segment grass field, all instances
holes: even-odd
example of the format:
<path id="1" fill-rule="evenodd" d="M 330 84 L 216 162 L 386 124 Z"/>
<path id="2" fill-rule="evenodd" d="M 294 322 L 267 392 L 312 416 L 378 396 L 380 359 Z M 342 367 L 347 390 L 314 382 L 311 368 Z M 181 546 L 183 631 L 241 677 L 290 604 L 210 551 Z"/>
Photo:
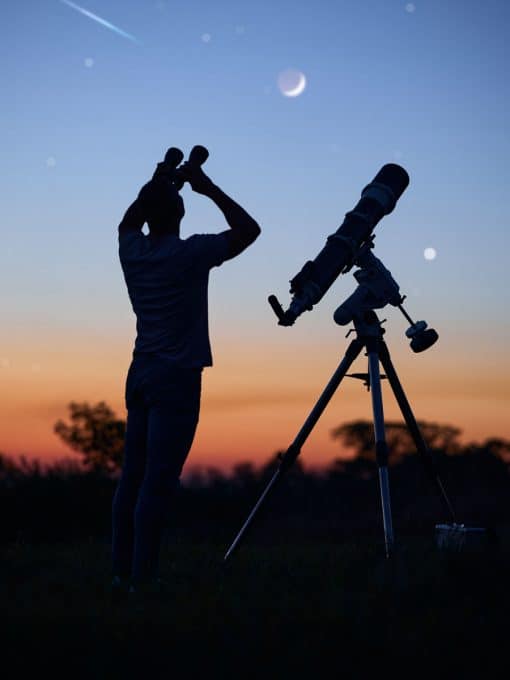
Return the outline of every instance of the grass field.
<path id="1" fill-rule="evenodd" d="M 171 594 L 137 609 L 128 604 L 111 605 L 109 594 L 109 542 L 94 539 L 74 544 L 11 543 L 2 547 L 1 581 L 2 621 L 2 665 L 11 669 L 4 678 L 34 677 L 141 678 L 223 677 L 256 678 L 280 677 L 365 678 L 377 672 L 399 677 L 508 677 L 510 605 L 510 541 L 504 536 L 496 547 L 456 554 L 439 551 L 433 539 L 405 537 L 393 558 L 386 560 L 380 546 L 369 540 L 349 543 L 257 544 L 248 542 L 225 563 L 222 559 L 228 544 L 210 544 L 205 541 L 166 543 L 162 552 L 162 576 L 175 586 Z"/>

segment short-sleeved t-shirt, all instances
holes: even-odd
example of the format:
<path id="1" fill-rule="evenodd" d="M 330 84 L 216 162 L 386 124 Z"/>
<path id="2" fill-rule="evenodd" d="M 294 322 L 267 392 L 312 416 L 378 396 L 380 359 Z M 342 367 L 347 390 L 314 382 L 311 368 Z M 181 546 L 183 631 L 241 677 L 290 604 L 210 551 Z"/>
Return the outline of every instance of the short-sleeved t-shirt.
<path id="1" fill-rule="evenodd" d="M 209 336 L 208 317 L 208 284 L 210 268 L 221 265 L 227 258 L 228 248 L 227 232 L 216 234 L 197 234 L 185 239 L 173 234 L 165 235 L 156 240 L 140 231 L 119 234 L 119 256 L 132 307 L 136 317 L 136 338 L 132 357 L 147 353 L 160 355 L 182 367 L 197 367 L 212 366 L 212 356 Z"/>

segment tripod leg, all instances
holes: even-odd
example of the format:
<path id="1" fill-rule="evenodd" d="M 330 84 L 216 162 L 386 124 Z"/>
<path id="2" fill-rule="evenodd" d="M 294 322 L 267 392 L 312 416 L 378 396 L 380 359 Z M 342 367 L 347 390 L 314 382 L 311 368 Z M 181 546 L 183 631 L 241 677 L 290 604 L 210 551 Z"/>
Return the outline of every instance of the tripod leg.
<path id="1" fill-rule="evenodd" d="M 449 513 L 453 523 L 456 523 L 456 518 L 454 510 L 449 500 L 439 476 L 435 462 L 430 451 L 425 442 L 400 382 L 394 367 L 386 344 L 382 340 L 379 345 L 380 360 L 383 366 L 395 396 L 418 452 L 421 455 L 427 471 L 430 476 L 437 484 L 440 494 L 442 500 L 448 513 Z"/>
<path id="2" fill-rule="evenodd" d="M 378 467 L 385 541 L 386 557 L 390 557 L 393 551 L 394 542 L 388 473 L 388 452 L 385 433 L 383 405 L 379 365 L 379 357 L 377 349 L 378 341 L 374 339 L 367 342 L 370 385 L 374 422 L 376 457 Z"/>
<path id="3" fill-rule="evenodd" d="M 285 470 L 292 464 L 299 454 L 302 446 L 306 440 L 322 414 L 350 367 L 361 351 L 365 344 L 356 338 L 350 344 L 346 351 L 344 358 L 334 373 L 302 427 L 282 458 L 282 465 Z"/>
<path id="4" fill-rule="evenodd" d="M 365 344 L 356 338 L 349 345 L 341 362 L 294 440 L 283 455 L 279 466 L 236 537 L 224 556 L 224 561 L 228 558 L 239 543 L 242 537 L 250 525 L 259 508 L 273 485 L 292 464 L 300 453 L 301 448 L 343 379 L 351 365 L 358 356 Z"/>

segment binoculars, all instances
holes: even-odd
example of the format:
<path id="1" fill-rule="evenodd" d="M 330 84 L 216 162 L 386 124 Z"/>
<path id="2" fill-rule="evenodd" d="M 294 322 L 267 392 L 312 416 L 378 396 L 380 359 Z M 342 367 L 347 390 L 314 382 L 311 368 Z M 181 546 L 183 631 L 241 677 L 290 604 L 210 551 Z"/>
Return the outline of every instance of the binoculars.
<path id="1" fill-rule="evenodd" d="M 167 151 L 162 162 L 159 163 L 152 178 L 163 176 L 169 178 L 179 192 L 182 188 L 185 181 L 180 172 L 179 167 L 183 160 L 184 156 L 183 152 L 178 148 L 174 147 L 170 147 Z M 196 145 L 192 148 L 187 161 L 189 164 L 201 166 L 207 160 L 209 153 L 207 149 L 201 145 Z"/>

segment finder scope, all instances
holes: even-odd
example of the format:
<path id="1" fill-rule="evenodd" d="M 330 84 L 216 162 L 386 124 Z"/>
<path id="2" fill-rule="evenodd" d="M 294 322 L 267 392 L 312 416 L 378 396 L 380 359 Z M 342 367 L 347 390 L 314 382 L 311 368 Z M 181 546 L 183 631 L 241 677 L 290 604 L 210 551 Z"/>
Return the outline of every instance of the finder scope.
<path id="1" fill-rule="evenodd" d="M 279 325 L 290 326 L 305 311 L 311 310 L 321 299 L 339 275 L 347 272 L 352 268 L 361 249 L 372 240 L 372 232 L 382 217 L 392 212 L 398 200 L 409 184 L 409 176 L 405 169 L 398 165 L 390 163 L 383 166 L 374 178 L 362 191 L 360 199 L 353 209 L 345 214 L 345 219 L 336 232 L 328 236 L 326 244 L 314 260 L 307 261 L 301 270 L 290 282 L 290 292 L 293 296 L 289 308 L 284 311 L 276 297 L 272 295 L 267 299 L 278 318 Z"/>

